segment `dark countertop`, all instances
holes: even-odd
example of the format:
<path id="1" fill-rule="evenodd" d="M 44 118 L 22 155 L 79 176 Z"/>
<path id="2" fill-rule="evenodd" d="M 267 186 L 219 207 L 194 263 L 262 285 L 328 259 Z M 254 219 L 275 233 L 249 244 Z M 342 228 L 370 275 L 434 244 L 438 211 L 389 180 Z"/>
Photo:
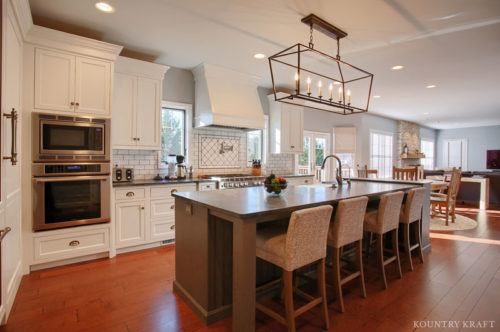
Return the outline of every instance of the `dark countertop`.
<path id="1" fill-rule="evenodd" d="M 311 177 L 315 175 L 311 174 L 290 174 L 282 175 L 284 174 L 279 174 L 275 176 L 280 177 L 288 178 L 299 177 Z"/>
<path id="2" fill-rule="evenodd" d="M 113 187 L 123 187 L 134 186 L 155 185 L 159 185 L 180 184 L 184 184 L 204 182 L 214 182 L 213 180 L 194 178 L 193 179 L 171 180 L 156 180 L 152 179 L 144 180 L 135 180 L 131 182 L 113 182 Z"/>
<path id="3" fill-rule="evenodd" d="M 362 178 L 350 177 L 349 179 L 353 181 L 362 181 L 386 183 L 408 184 L 422 185 L 424 184 L 436 182 L 435 180 L 430 180 L 426 179 L 407 181 L 409 180 L 398 180 L 390 178 L 380 178 L 376 179 L 372 178 Z"/>
<path id="4" fill-rule="evenodd" d="M 205 192 L 183 192 L 174 193 L 175 197 L 192 201 L 210 208 L 215 209 L 241 217 L 250 217 L 263 214 L 280 212 L 293 209 L 310 207 L 335 202 L 343 199 L 362 196 L 377 196 L 381 194 L 401 190 L 407 190 L 416 187 L 414 184 L 406 183 L 392 183 L 353 181 L 349 187 L 347 185 L 334 189 L 328 186 L 322 187 L 317 185 L 289 186 L 281 196 L 272 196 L 267 193 L 263 187 L 257 187 Z"/>

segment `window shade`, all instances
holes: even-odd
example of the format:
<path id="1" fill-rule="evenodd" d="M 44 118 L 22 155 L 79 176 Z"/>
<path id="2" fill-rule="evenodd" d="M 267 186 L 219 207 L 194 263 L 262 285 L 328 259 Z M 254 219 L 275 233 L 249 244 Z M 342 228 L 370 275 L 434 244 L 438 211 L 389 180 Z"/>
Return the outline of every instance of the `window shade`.
<path id="1" fill-rule="evenodd" d="M 335 153 L 356 153 L 356 127 L 335 127 L 334 129 L 335 149 Z"/>

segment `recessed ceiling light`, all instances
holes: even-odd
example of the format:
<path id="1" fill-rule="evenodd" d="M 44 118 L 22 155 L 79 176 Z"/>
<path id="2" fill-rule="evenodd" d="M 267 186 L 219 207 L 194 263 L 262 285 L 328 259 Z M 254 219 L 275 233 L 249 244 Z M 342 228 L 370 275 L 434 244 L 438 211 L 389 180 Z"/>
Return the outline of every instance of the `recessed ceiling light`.
<path id="1" fill-rule="evenodd" d="M 436 85 L 430 85 L 426 86 L 426 88 L 431 89 L 436 87 Z"/>
<path id="2" fill-rule="evenodd" d="M 402 65 L 398 65 L 394 66 L 390 69 L 395 70 L 400 70 L 404 68 L 404 66 Z"/>
<path id="3" fill-rule="evenodd" d="M 100 1 L 95 3 L 95 7 L 99 10 L 106 13 L 110 13 L 114 12 L 114 8 L 108 3 L 106 2 Z"/>
<path id="4" fill-rule="evenodd" d="M 377 98 L 377 99 L 381 97 L 380 95 L 374 95 L 373 98 Z"/>
<path id="5" fill-rule="evenodd" d="M 254 55 L 254 58 L 257 59 L 263 59 L 265 58 L 265 54 L 259 53 L 258 53 Z"/>
<path id="6" fill-rule="evenodd" d="M 431 113 L 427 112 L 422 113 L 425 115 L 429 115 Z"/>

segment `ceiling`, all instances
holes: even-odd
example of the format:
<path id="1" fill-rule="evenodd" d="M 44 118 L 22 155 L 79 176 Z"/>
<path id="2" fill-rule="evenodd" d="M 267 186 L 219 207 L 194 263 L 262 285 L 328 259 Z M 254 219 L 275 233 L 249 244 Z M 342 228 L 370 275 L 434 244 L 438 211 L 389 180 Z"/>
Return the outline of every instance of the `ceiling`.
<path id="1" fill-rule="evenodd" d="M 130 50 L 155 56 L 155 62 L 181 68 L 190 69 L 203 62 L 219 65 L 258 76 L 260 86 L 272 87 L 267 59 L 259 60 L 253 58 L 254 53 L 274 54 L 298 42 L 307 43 L 309 39 L 309 28 L 300 22 L 301 17 L 314 13 L 349 33 L 341 42 L 341 59 L 375 74 L 372 94 L 381 96 L 371 101 L 370 112 L 393 118 L 413 121 L 429 127 L 442 129 L 490 125 L 500 125 L 500 0 L 295 0 L 108 0 L 115 8 L 115 13 L 107 14 L 95 10 L 93 0 L 30 0 L 32 14 L 42 20 L 50 20 L 82 28 L 102 40 L 123 45 Z M 337 49 L 334 41 L 315 31 L 314 36 L 315 48 L 334 55 Z M 404 69 L 397 71 L 390 70 L 393 65 L 404 65 Z M 438 87 L 431 89 L 425 88 L 432 83 Z"/>

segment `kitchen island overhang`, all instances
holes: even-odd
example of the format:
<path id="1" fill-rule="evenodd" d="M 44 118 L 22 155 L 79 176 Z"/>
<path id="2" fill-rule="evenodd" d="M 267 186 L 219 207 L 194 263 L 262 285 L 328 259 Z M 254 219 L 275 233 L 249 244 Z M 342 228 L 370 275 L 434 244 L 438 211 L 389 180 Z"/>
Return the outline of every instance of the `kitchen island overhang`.
<path id="1" fill-rule="evenodd" d="M 422 243 L 424 250 L 429 250 L 429 197 L 430 181 L 401 182 L 367 181 L 352 180 L 350 186 L 346 185 L 337 188 L 310 186 L 290 186 L 283 195 L 275 197 L 267 195 L 263 187 L 257 187 L 210 192 L 175 193 L 176 235 L 176 274 L 174 284 L 174 290 L 202 320 L 206 325 L 232 315 L 233 331 L 255 331 L 255 310 L 256 284 L 275 272 L 272 268 L 259 266 L 259 274 L 256 273 L 255 241 L 257 224 L 287 220 L 293 211 L 325 204 L 335 205 L 339 200 L 367 195 L 373 201 L 378 199 L 383 194 L 400 190 L 405 192 L 416 187 L 423 186 L 428 189 L 424 203 L 422 226 Z"/>

